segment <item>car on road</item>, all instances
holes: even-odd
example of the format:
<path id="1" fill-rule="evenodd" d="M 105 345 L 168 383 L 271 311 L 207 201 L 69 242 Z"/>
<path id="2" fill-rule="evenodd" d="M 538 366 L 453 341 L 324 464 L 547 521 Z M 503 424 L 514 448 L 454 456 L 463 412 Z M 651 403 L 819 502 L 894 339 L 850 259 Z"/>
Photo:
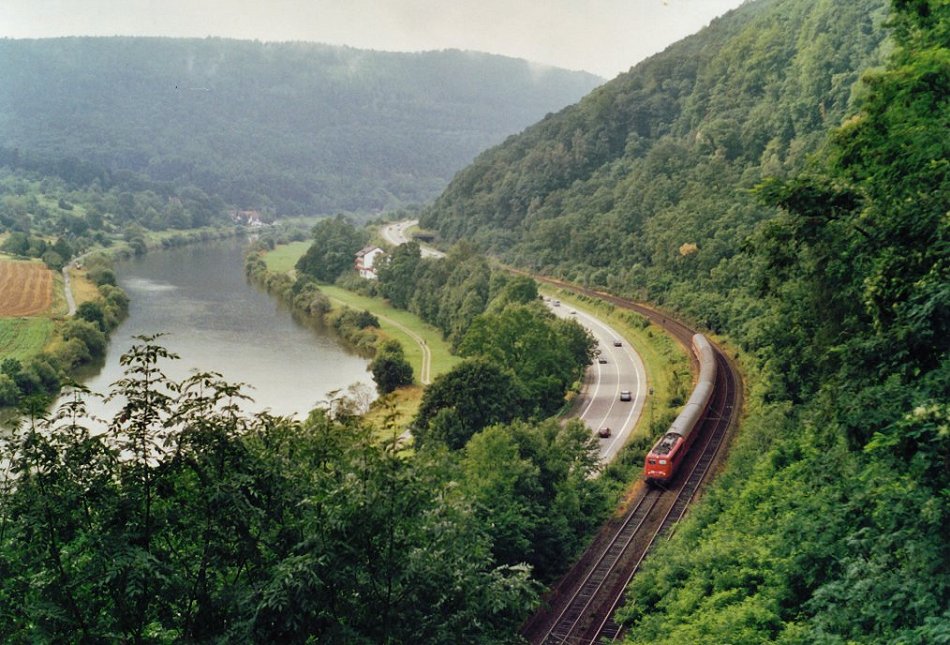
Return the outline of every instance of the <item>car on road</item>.
<path id="1" fill-rule="evenodd" d="M 622 390 L 620 393 L 620 401 L 630 401 L 632 400 L 632 396 L 630 391 L 628 390 Z"/>
<path id="2" fill-rule="evenodd" d="M 621 340 L 617 339 L 616 338 L 613 342 L 613 346 L 617 347 L 621 347 L 622 345 L 622 344 Z"/>
<path id="3" fill-rule="evenodd" d="M 605 426 L 599 429 L 597 434 L 601 438 L 607 438 L 611 436 L 611 431 L 609 427 Z"/>
<path id="4" fill-rule="evenodd" d="M 608 362 L 606 358 L 602 356 L 599 356 L 598 359 L 598 363 L 602 364 L 606 364 Z"/>
<path id="5" fill-rule="evenodd" d="M 560 307 L 560 303 L 561 304 L 559 300 L 555 300 L 554 302 L 553 300 L 553 306 L 558 307 Z"/>

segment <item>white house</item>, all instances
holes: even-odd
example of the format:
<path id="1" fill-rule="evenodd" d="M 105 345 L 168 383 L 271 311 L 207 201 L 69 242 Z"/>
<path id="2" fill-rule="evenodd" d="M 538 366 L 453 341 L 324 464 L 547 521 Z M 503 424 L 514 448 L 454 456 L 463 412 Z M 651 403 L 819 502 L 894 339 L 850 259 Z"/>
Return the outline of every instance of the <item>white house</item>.
<path id="1" fill-rule="evenodd" d="M 367 246 L 357 252 L 355 259 L 355 268 L 361 277 L 368 279 L 377 279 L 377 275 L 375 266 L 379 257 L 385 253 L 384 250 L 376 246 Z"/>

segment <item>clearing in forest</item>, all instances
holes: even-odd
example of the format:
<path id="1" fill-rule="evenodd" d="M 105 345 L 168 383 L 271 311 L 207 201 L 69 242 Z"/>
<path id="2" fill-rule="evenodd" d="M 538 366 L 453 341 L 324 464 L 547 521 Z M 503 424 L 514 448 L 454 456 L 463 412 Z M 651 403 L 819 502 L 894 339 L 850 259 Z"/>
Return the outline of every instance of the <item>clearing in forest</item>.
<path id="1" fill-rule="evenodd" d="M 53 273 L 44 265 L 37 262 L 16 261 L 0 258 L 0 317 L 23 316 L 31 316 L 47 312 L 52 303 Z"/>

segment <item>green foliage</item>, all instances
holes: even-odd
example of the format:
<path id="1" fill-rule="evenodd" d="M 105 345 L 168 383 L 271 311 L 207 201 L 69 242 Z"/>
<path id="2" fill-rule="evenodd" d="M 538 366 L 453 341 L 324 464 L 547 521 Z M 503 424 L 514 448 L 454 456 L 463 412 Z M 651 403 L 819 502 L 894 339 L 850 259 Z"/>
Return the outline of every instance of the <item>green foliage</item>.
<path id="1" fill-rule="evenodd" d="M 662 548 L 631 588 L 634 601 L 626 613 L 632 642 L 733 641 L 762 642 L 939 642 L 947 637 L 950 553 L 946 539 L 949 444 L 947 398 L 950 394 L 947 330 L 947 88 L 950 70 L 946 36 L 950 27 L 950 7 L 944 2 L 897 2 L 893 4 L 896 47 L 886 69 L 869 74 L 860 88 L 856 113 L 831 135 L 810 167 L 791 179 L 770 181 L 759 188 L 759 195 L 784 210 L 755 237 L 750 289 L 758 289 L 769 307 L 735 331 L 754 334 L 766 371 L 782 390 L 757 394 L 745 436 L 732 457 L 732 471 L 708 496 L 706 505 L 666 548 Z M 784 395 L 802 403 L 762 405 Z"/>
<path id="2" fill-rule="evenodd" d="M 497 363 L 481 358 L 475 358 L 464 361 L 448 372 L 436 378 L 426 389 L 417 415 L 413 422 L 413 434 L 419 447 L 445 445 L 452 449 L 459 449 L 478 431 L 493 424 L 507 422 L 519 417 L 522 412 L 521 404 L 526 399 L 519 389 L 515 375 Z"/>
<path id="3" fill-rule="evenodd" d="M 448 241 L 463 239 L 514 264 L 661 304 L 714 331 L 742 327 L 762 309 L 757 296 L 742 287 L 755 261 L 745 251 L 758 224 L 776 218 L 777 210 L 759 203 L 749 191 L 764 176 L 788 177 L 816 149 L 827 129 L 841 123 L 852 100 L 851 86 L 863 70 L 880 63 L 884 0 L 863 0 L 845 3 L 784 0 L 749 3 L 592 92 L 576 105 L 548 118 L 482 155 L 456 178 L 419 221 Z"/>
<path id="4" fill-rule="evenodd" d="M 572 321 L 560 321 L 535 299 L 530 305 L 509 305 L 497 314 L 484 313 L 475 318 L 459 345 L 459 355 L 466 357 L 482 356 L 498 365 L 503 365 L 513 373 L 525 398 L 520 408 L 541 418 L 551 415 L 563 406 L 565 392 L 573 383 L 581 378 L 584 370 L 591 361 L 596 341 L 582 328 Z"/>
<path id="5" fill-rule="evenodd" d="M 400 309 L 407 309 L 413 293 L 414 283 L 416 272 L 421 259 L 421 251 L 417 242 L 411 242 L 399 246 L 391 253 L 378 269 L 379 279 L 383 296 L 387 298 L 394 307 Z"/>
<path id="6" fill-rule="evenodd" d="M 50 420 L 31 419 L 0 445 L 0 456 L 11 468 L 0 488 L 0 639 L 10 642 L 65 641 L 306 642 L 499 642 L 507 639 L 537 600 L 538 589 L 524 566 L 507 566 L 493 560 L 489 533 L 450 479 L 455 468 L 438 455 L 407 457 L 374 440 L 372 431 L 350 416 L 337 417 L 317 409 L 302 423 L 263 414 L 249 417 L 240 412 L 241 388 L 222 381 L 216 373 L 198 373 L 178 383 L 164 377 L 160 362 L 173 356 L 147 336 L 121 359 L 126 371 L 110 395 L 124 402 L 106 432 L 96 431 L 85 416 L 82 392 L 76 392 Z"/>
<path id="7" fill-rule="evenodd" d="M 76 318 L 84 320 L 96 324 L 100 331 L 107 332 L 107 326 L 105 320 L 105 316 L 101 305 L 93 301 L 88 301 L 80 304 L 76 310 Z"/>
<path id="8" fill-rule="evenodd" d="M 336 320 L 334 324 L 338 329 L 342 327 L 351 327 L 356 329 L 379 328 L 380 324 L 378 318 L 367 310 L 358 311 L 346 308 Z"/>
<path id="9" fill-rule="evenodd" d="M 489 312 L 495 312 L 500 311 L 510 304 L 527 304 L 538 301 L 539 297 L 538 286 L 534 280 L 525 276 L 512 276 L 496 271 L 492 276 L 492 280 Z"/>
<path id="10" fill-rule="evenodd" d="M 174 228 L 173 213 L 185 214 L 195 227 L 225 223 L 224 203 L 186 185 L 152 185 L 144 181 L 133 181 L 126 177 L 105 175 L 69 182 L 57 176 L 55 168 L 42 166 L 31 170 L 14 163 L 5 167 L 0 149 L 0 232 L 11 231 L 3 246 L 7 251 L 18 255 L 41 258 L 54 269 L 59 269 L 67 262 L 94 247 L 109 247 L 118 239 L 120 231 L 134 253 L 142 254 L 147 250 L 146 233 Z M 93 281 L 114 280 L 110 268 L 96 258 L 86 258 Z M 163 245 L 202 238 L 193 235 L 180 234 L 163 239 Z M 68 202 L 72 209 L 63 209 L 57 204 Z"/>
<path id="11" fill-rule="evenodd" d="M 597 445 L 586 426 L 576 421 L 562 425 L 553 419 L 536 424 L 517 422 L 508 426 L 492 426 L 473 436 L 462 452 L 463 490 L 475 503 L 476 513 L 492 537 L 492 550 L 499 563 L 529 562 L 541 580 L 548 581 L 563 570 L 565 563 L 571 560 L 586 538 L 605 516 L 607 495 L 602 480 L 592 477 L 598 467 Z"/>
<path id="12" fill-rule="evenodd" d="M 340 214 L 337 217 L 321 220 L 312 230 L 312 244 L 305 254 L 296 262 L 296 271 L 310 276 L 321 282 L 332 283 L 345 272 L 353 269 L 356 253 L 368 242 L 368 236 L 365 230 L 356 228 Z"/>
<path id="13" fill-rule="evenodd" d="M 295 309 L 321 320 L 330 312 L 331 308 L 330 300 L 320 291 L 318 287 L 313 281 L 306 278 L 300 278 L 294 283 L 293 290 L 293 304 Z M 262 270 L 266 272 L 266 267 L 262 266 Z"/>
<path id="14" fill-rule="evenodd" d="M 567 108 L 476 159 L 423 215 L 420 223 L 448 240 L 464 239 L 515 264 L 664 305 L 700 327 L 725 333 L 742 349 L 757 377 L 748 396 L 749 414 L 727 471 L 669 543 L 659 547 L 628 595 L 628 639 L 634 642 L 938 642 L 946 637 L 950 553 L 938 527 L 946 526 L 948 353 L 948 126 L 950 5 L 942 0 L 895 0 L 886 18 L 883 0 L 851 2 L 779 0 L 746 4 Z M 513 521 L 517 509 L 498 508 L 511 545 L 522 539 L 528 519 Z M 510 462 L 508 486 L 527 477 L 520 463 Z"/>
<path id="15" fill-rule="evenodd" d="M 412 367 L 406 359 L 402 347 L 399 342 L 390 340 L 383 343 L 377 348 L 375 356 L 368 368 L 372 374 L 380 394 L 384 395 L 393 391 L 399 387 L 412 384 L 413 378 Z"/>
<path id="16" fill-rule="evenodd" d="M 68 341 L 75 338 L 83 343 L 87 348 L 93 357 L 100 357 L 104 355 L 106 347 L 107 340 L 105 335 L 97 323 L 81 319 L 74 319 L 65 322 L 61 333 L 64 340 Z"/>

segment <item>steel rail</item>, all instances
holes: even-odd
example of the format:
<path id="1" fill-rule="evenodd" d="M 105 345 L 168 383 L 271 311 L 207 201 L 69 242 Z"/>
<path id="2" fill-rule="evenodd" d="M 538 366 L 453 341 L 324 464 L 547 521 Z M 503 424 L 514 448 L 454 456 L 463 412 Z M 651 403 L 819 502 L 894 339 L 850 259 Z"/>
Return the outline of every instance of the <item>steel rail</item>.
<path id="1" fill-rule="evenodd" d="M 541 643 L 569 643 L 572 634 L 596 595 L 603 587 L 605 580 L 614 571 L 618 561 L 640 529 L 661 496 L 658 491 L 650 491 L 651 494 L 644 495 L 624 519 L 623 523 L 606 546 L 595 564 L 588 572 L 579 586 L 573 593 L 570 600 L 541 639 Z"/>
<path id="2" fill-rule="evenodd" d="M 671 535 L 676 523 L 681 519 L 717 457 L 729 430 L 737 420 L 742 400 L 741 382 L 735 365 L 716 347 L 717 374 L 714 399 L 701 424 L 705 442 L 703 448 L 678 492 L 676 498 L 664 516 L 646 547 L 639 555 L 636 563 L 610 604 L 607 614 L 594 617 L 584 614 L 592 604 L 597 591 L 582 591 L 588 581 L 595 578 L 594 571 L 603 558 L 601 554 L 565 607 L 541 640 L 531 640 L 535 643 L 596 643 L 602 636 L 614 640 L 621 634 L 621 627 L 612 621 L 615 609 L 622 604 L 626 587 L 660 536 Z M 536 280 L 543 282 L 610 303 L 621 308 L 637 312 L 664 329 L 689 350 L 694 330 L 659 310 L 606 293 L 541 276 L 532 275 Z M 584 618 L 596 620 L 598 626 L 593 638 L 573 634 Z M 569 629 L 559 628 L 571 607 L 575 608 L 582 593 L 584 598 L 579 615 L 571 617 Z M 614 535 L 607 547 L 616 543 L 619 535 Z M 608 573 L 601 577 L 601 588 L 608 579 Z M 624 540 L 629 545 L 636 536 L 632 535 Z M 698 361 L 690 350 L 691 360 L 695 366 Z M 618 533 L 628 525 L 626 518 Z M 613 566 L 619 562 L 622 554 L 618 554 Z M 531 275 L 515 269 L 516 273 Z M 658 495 L 651 507 L 660 499 Z M 616 589 L 615 583 L 611 582 L 611 587 Z M 649 496 L 649 490 L 643 499 Z"/>
<path id="3" fill-rule="evenodd" d="M 677 493 L 677 498 L 671 506 L 627 577 L 619 594 L 616 595 L 596 630 L 596 637 L 590 642 L 602 642 L 605 638 L 615 642 L 621 632 L 621 627 L 613 619 L 615 612 L 624 602 L 626 588 L 637 572 L 645 559 L 652 551 L 661 537 L 665 536 L 670 540 L 675 525 L 681 520 L 700 485 L 705 479 L 713 462 L 721 448 L 731 421 L 731 414 L 725 414 L 726 409 L 731 407 L 728 400 L 728 394 L 735 389 L 731 381 L 733 375 L 725 358 L 717 350 L 716 359 L 718 364 L 716 390 L 717 394 L 716 409 L 711 408 L 707 415 L 704 424 L 713 421 L 712 427 L 705 431 L 705 439 L 699 457 L 693 465 L 683 484 Z M 709 416 L 711 411 L 716 416 Z"/>

